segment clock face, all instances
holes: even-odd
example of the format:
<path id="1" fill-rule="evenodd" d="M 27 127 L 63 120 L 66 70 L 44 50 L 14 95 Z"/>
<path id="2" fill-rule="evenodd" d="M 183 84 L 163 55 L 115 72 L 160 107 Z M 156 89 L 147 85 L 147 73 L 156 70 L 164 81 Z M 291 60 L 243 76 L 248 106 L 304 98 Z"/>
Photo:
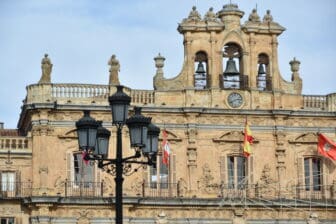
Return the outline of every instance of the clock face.
<path id="1" fill-rule="evenodd" d="M 228 97 L 228 104 L 231 106 L 229 107 L 236 108 L 240 107 L 243 103 L 243 97 L 238 93 L 235 92 L 231 93 Z"/>

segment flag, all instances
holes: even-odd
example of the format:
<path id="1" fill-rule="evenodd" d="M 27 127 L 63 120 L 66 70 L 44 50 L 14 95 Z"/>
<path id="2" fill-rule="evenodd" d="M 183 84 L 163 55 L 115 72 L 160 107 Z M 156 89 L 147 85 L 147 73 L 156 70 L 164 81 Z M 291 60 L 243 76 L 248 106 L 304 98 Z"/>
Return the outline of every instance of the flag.
<path id="1" fill-rule="evenodd" d="M 163 150 L 162 163 L 166 165 L 167 166 L 169 165 L 169 161 L 170 149 L 169 143 L 167 139 L 168 134 L 167 134 L 166 130 L 163 130 L 163 137 L 162 148 Z"/>
<path id="2" fill-rule="evenodd" d="M 251 153 L 251 144 L 253 144 L 254 137 L 253 139 L 253 137 L 249 126 L 246 120 L 245 124 L 244 135 L 243 152 L 243 153 L 245 157 L 249 157 Z"/>
<path id="3" fill-rule="evenodd" d="M 336 160 L 336 143 L 329 139 L 324 135 L 322 134 L 318 134 L 318 144 L 317 148 L 319 153 L 324 156 L 329 158 L 333 160 Z"/>

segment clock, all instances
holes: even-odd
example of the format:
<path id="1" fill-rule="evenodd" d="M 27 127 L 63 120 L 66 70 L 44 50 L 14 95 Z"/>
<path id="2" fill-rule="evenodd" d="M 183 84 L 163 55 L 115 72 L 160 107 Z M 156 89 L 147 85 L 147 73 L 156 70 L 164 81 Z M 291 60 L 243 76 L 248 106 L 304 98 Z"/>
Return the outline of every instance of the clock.
<path id="1" fill-rule="evenodd" d="M 230 93 L 227 99 L 227 101 L 230 107 L 234 108 L 238 108 L 242 106 L 243 102 L 243 96 L 236 92 L 231 92 L 233 93 Z"/>

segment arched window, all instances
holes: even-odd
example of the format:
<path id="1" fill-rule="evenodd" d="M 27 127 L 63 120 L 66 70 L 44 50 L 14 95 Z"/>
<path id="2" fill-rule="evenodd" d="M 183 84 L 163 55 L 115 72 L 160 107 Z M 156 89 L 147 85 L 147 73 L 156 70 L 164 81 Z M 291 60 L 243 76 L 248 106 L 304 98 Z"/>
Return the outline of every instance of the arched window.
<path id="1" fill-rule="evenodd" d="M 261 53 L 258 57 L 258 66 L 257 83 L 257 87 L 260 91 L 271 90 L 272 88 L 271 80 L 270 75 L 269 62 L 269 58 L 267 54 Z"/>
<path id="2" fill-rule="evenodd" d="M 229 43 L 224 46 L 223 55 L 223 62 L 224 68 L 222 84 L 224 89 L 245 89 L 247 86 L 247 76 L 243 76 L 242 50 L 240 46 L 234 43 Z"/>
<path id="3" fill-rule="evenodd" d="M 208 79 L 207 81 L 208 73 L 208 60 L 206 52 L 200 51 L 196 53 L 194 67 L 194 72 L 195 70 L 194 77 L 194 83 L 195 89 L 206 89 L 208 85 Z"/>

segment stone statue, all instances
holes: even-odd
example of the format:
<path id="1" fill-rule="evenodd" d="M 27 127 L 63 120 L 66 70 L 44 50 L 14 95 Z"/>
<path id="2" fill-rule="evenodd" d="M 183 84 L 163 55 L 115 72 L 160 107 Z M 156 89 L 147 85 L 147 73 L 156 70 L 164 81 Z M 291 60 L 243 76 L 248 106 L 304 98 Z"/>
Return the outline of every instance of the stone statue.
<path id="1" fill-rule="evenodd" d="M 217 22 L 217 18 L 215 13 L 213 11 L 213 7 L 210 7 L 208 12 L 205 14 L 204 19 L 205 21 L 216 22 Z"/>
<path id="2" fill-rule="evenodd" d="M 116 58 L 116 55 L 112 55 L 108 63 L 109 66 L 110 64 L 110 71 L 109 69 L 110 74 L 109 79 L 109 85 L 120 85 L 119 79 L 119 75 L 118 74 L 120 70 L 120 66 L 119 62 Z"/>
<path id="3" fill-rule="evenodd" d="M 196 6 L 194 6 L 193 5 L 192 10 L 189 14 L 188 19 L 188 21 L 200 21 L 201 19 L 201 17 L 199 13 L 196 9 Z"/>
<path id="4" fill-rule="evenodd" d="M 270 23 L 268 22 L 273 22 L 273 18 L 271 14 L 271 11 L 269 10 L 267 10 L 266 14 L 263 18 L 263 22 Z"/>
<path id="5" fill-rule="evenodd" d="M 251 14 L 249 16 L 248 20 L 252 22 L 260 22 L 260 18 L 258 14 L 257 15 L 257 10 L 255 9 L 253 9 Z"/>
<path id="6" fill-rule="evenodd" d="M 48 57 L 48 54 L 45 54 L 44 57 L 41 62 L 42 75 L 41 78 L 38 83 L 40 84 L 43 83 L 50 83 L 51 81 L 51 77 L 52 67 L 53 65 Z"/>

